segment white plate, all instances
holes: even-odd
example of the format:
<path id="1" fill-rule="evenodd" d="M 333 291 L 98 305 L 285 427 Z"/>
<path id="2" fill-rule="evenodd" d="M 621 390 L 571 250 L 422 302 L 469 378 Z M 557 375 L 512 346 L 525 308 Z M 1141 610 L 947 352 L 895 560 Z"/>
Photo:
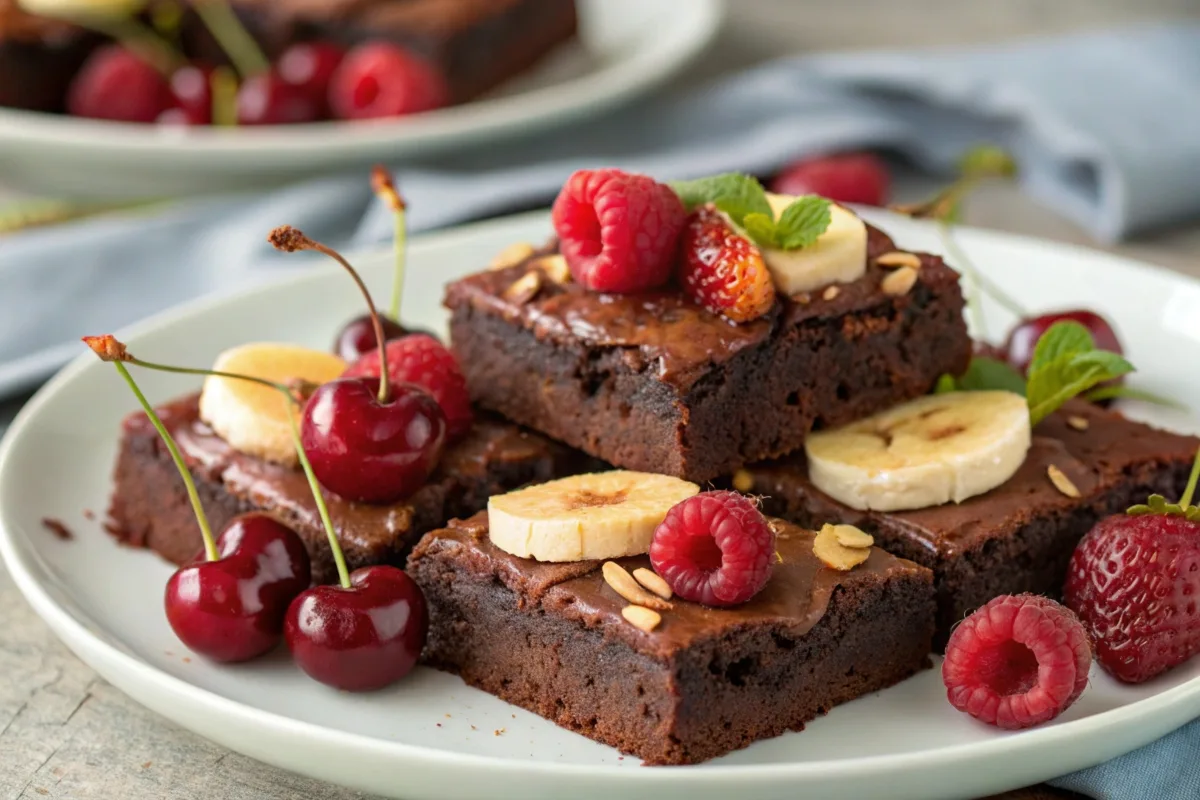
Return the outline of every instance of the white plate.
<path id="1" fill-rule="evenodd" d="M 69 366 L 24 409 L 0 449 L 0 548 L 19 587 L 37 611 L 75 652 L 108 680 L 153 710 L 226 746 L 282 767 L 370 792 L 413 800 L 457 798 L 686 798 L 690 800 L 793 797 L 916 798 L 972 797 L 1033 783 L 1107 759 L 1147 743 L 1200 714 L 1200 659 L 1141 687 L 1121 687 L 1094 669 L 1090 688 L 1060 720 L 1033 731 L 1006 734 L 976 723 L 947 705 L 937 671 L 928 671 L 892 689 L 837 708 L 802 732 L 767 741 L 696 768 L 650 768 L 464 685 L 454 677 L 424 669 L 392 689 L 366 696 L 340 695 L 302 677 L 283 654 L 253 664 L 227 668 L 188 658 L 165 622 L 158 599 L 171 568 L 151 553 L 118 547 L 82 511 L 104 510 L 119 418 L 136 405 L 114 371 L 88 354 Z M 1142 374 L 1138 386 L 1197 402 L 1200 376 L 1180 367 L 1179 356 L 1200 346 L 1200 285 L 1166 272 L 1090 251 L 975 230 L 962 230 L 960 241 L 981 267 L 1033 309 L 1081 303 L 1114 317 Z M 230 299 L 200 302 L 149 320 L 125 336 L 134 352 L 162 361 L 206 365 L 220 349 L 252 339 L 282 339 L 324 347 L 340 322 L 359 311 L 354 288 L 335 267 L 330 266 Z M 550 230 L 544 214 L 496 221 L 426 238 L 413 246 L 405 316 L 424 326 L 442 325 L 441 282 L 478 268 L 504 245 L 517 240 L 542 240 Z M 938 249 L 937 237 L 926 224 L 888 218 L 884 223 L 907 246 Z M 193 380 L 141 372 L 139 376 L 152 400 L 164 400 L 197 385 Z M 60 541 L 40 526 L 43 516 L 63 519 L 78 533 L 73 541 Z M 387 289 L 389 259 L 363 259 L 378 291 Z M 1163 420 L 1196 430 L 1196 416 L 1180 413 Z"/>
<path id="2" fill-rule="evenodd" d="M 712 39 L 721 20 L 724 0 L 579 0 L 581 42 L 555 54 L 530 75 L 521 76 L 488 98 L 404 119 L 351 124 L 335 123 L 228 130 L 210 128 L 170 129 L 87 120 L 0 108 L 0 171 L 8 185 L 43 193 L 62 193 L 80 197 L 159 197 L 263 186 L 337 168 L 414 158 L 495 142 L 502 137 L 523 134 L 598 113 L 646 91 L 678 71 Z"/>

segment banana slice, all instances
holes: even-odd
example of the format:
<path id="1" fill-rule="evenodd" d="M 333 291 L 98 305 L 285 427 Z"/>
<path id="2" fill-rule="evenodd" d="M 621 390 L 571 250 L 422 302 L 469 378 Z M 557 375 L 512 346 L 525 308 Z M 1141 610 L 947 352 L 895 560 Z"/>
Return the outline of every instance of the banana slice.
<path id="1" fill-rule="evenodd" d="M 1028 405 L 1021 395 L 1003 391 L 950 392 L 923 397 L 839 429 L 812 433 L 806 443 L 810 480 L 824 493 L 854 509 L 888 511 L 923 508 L 963 500 L 986 492 L 1006 482 L 1023 463 L 1032 441 Z"/>
<path id="2" fill-rule="evenodd" d="M 240 380 L 210 376 L 205 381 L 199 402 L 200 418 L 239 452 L 292 467 L 298 464 L 287 414 L 296 412 L 275 389 Z M 346 367 L 345 362 L 332 354 L 289 344 L 251 343 L 227 350 L 218 356 L 212 369 L 250 375 L 280 382 L 297 379 L 323 384 L 340 376 Z"/>
<path id="3" fill-rule="evenodd" d="M 778 291 L 789 296 L 817 289 L 835 283 L 853 282 L 865 273 L 867 261 L 867 230 L 864 222 L 850 211 L 836 204 L 831 204 L 831 222 L 826 231 L 811 246 L 791 251 L 763 248 L 762 255 Z M 795 198 L 791 196 L 768 193 L 767 198 L 777 218 Z"/>
<path id="4" fill-rule="evenodd" d="M 628 471 L 612 471 L 575 476 L 492 497 L 488 505 L 490 537 L 493 544 L 510 554 L 542 561 L 557 562 L 619 558 L 648 552 L 655 529 L 674 505 L 698 493 L 700 488 L 695 484 L 668 476 Z"/>

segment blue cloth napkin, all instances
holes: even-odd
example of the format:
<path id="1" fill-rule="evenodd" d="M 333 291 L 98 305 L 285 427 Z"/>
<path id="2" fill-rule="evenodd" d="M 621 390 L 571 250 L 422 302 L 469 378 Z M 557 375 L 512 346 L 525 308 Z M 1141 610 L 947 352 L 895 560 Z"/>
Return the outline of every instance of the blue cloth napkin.
<path id="1" fill-rule="evenodd" d="M 1194 800 L 1200 797 L 1200 720 L 1194 722 L 1140 749 L 1090 768 L 1050 781 L 1051 785 L 1076 792 L 1096 800 Z"/>

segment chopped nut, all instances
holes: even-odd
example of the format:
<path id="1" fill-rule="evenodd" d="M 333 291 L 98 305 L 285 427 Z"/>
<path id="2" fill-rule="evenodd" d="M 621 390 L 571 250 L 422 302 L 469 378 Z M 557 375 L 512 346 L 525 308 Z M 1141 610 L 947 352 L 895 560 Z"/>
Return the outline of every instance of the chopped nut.
<path id="1" fill-rule="evenodd" d="M 824 290 L 822 297 L 825 301 L 830 301 L 836 298 L 840 293 L 840 288 L 835 285 L 831 285 Z"/>
<path id="2" fill-rule="evenodd" d="M 655 609 L 667 609 L 671 608 L 670 604 L 645 590 L 623 567 L 612 561 L 606 561 L 602 567 L 602 573 L 605 580 L 612 589 L 624 599 L 631 603 Z"/>
<path id="3" fill-rule="evenodd" d="M 901 296 L 908 293 L 917 282 L 918 274 L 917 270 L 911 267 L 906 266 L 898 269 L 885 277 L 881 282 L 881 288 L 886 294 L 894 296 Z"/>
<path id="4" fill-rule="evenodd" d="M 857 547 L 853 548 L 844 546 L 839 542 L 833 526 L 826 525 L 815 537 L 813 547 L 813 552 L 826 566 L 841 571 L 848 571 L 861 564 L 867 560 L 871 552 L 870 548 Z"/>
<path id="5" fill-rule="evenodd" d="M 493 270 L 499 270 L 514 266 L 529 258 L 535 251 L 534 246 L 527 242 L 517 242 L 505 248 L 493 258 L 489 268 Z"/>
<path id="6" fill-rule="evenodd" d="M 506 728 L 501 728 L 494 730 L 494 736 L 500 736 L 506 733 Z"/>
<path id="7" fill-rule="evenodd" d="M 734 474 L 732 480 L 732 485 L 734 489 L 740 492 L 748 492 L 754 487 L 754 479 L 752 474 L 748 471 L 744 469 L 738 469 Z"/>
<path id="8" fill-rule="evenodd" d="M 535 270 L 531 270 L 511 284 L 503 293 L 504 299 L 522 305 L 533 299 L 541 289 L 541 273 Z"/>
<path id="9" fill-rule="evenodd" d="M 1056 488 L 1064 495 L 1071 498 L 1080 498 L 1081 494 L 1079 490 L 1066 474 L 1060 468 L 1052 464 L 1048 466 L 1047 471 L 1049 478 Z"/>
<path id="10" fill-rule="evenodd" d="M 559 254 L 554 254 L 541 257 L 531 262 L 530 266 L 540 268 L 551 281 L 560 284 L 571 282 L 571 274 L 568 266 L 565 257 Z"/>
<path id="11" fill-rule="evenodd" d="M 909 267 L 913 269 L 919 269 L 921 265 L 920 258 L 913 253 L 900 251 L 893 251 L 882 254 L 874 260 L 880 266 L 889 268 L 902 267 Z"/>
<path id="12" fill-rule="evenodd" d="M 663 578 L 656 573 L 649 569 L 643 568 L 634 569 L 633 576 L 643 587 L 664 600 L 670 600 L 673 594 L 672 589 Z"/>
<path id="13" fill-rule="evenodd" d="M 801 305 L 807 305 L 811 300 L 811 295 L 807 292 L 802 292 L 791 298 L 796 302 Z"/>
<path id="14" fill-rule="evenodd" d="M 1076 415 L 1068 416 L 1067 422 L 1070 427 L 1078 431 L 1084 431 L 1088 429 L 1090 424 L 1088 419 L 1084 417 Z"/>
<path id="15" fill-rule="evenodd" d="M 874 544 L 873 537 L 853 525 L 836 525 L 827 523 L 822 527 L 822 532 L 828 529 L 832 530 L 835 539 L 842 546 L 854 549 L 871 548 Z"/>
<path id="16" fill-rule="evenodd" d="M 662 619 L 660 614 L 653 610 L 639 605 L 630 605 L 622 609 L 622 616 L 629 622 L 636 627 L 645 632 L 650 633 L 660 624 Z"/>

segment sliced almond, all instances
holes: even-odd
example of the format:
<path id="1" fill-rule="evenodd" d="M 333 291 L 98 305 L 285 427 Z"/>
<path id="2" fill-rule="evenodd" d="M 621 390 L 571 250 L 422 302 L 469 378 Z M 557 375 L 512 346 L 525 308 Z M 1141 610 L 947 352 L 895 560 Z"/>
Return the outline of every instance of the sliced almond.
<path id="1" fill-rule="evenodd" d="M 499 270 L 517 265 L 529 258 L 535 251 L 534 245 L 527 242 L 518 242 L 506 247 L 494 257 L 489 267 L 492 270 Z"/>
<path id="2" fill-rule="evenodd" d="M 901 296 L 907 294 L 914 286 L 918 278 L 917 270 L 908 266 L 904 266 L 885 276 L 881 282 L 881 288 L 886 295 Z"/>
<path id="3" fill-rule="evenodd" d="M 1064 495 L 1071 498 L 1076 499 L 1081 497 L 1080 491 L 1065 473 L 1055 465 L 1052 464 L 1047 467 L 1047 473 L 1049 478 L 1056 488 Z"/>
<path id="4" fill-rule="evenodd" d="M 622 609 L 622 615 L 630 624 L 647 633 L 652 632 L 662 621 L 661 615 L 652 609 L 638 605 L 629 605 Z"/>
<path id="5" fill-rule="evenodd" d="M 531 270 L 515 281 L 504 291 L 503 298 L 518 305 L 523 305 L 533 299 L 541 289 L 541 273 L 535 270 Z"/>
<path id="6" fill-rule="evenodd" d="M 550 280 L 559 284 L 564 284 L 571 281 L 571 274 L 565 258 L 560 254 L 553 254 L 541 257 L 531 262 L 529 266 L 541 269 Z"/>
<path id="7" fill-rule="evenodd" d="M 836 525 L 827 523 L 822 527 L 822 532 L 828 529 L 832 530 L 834 537 L 838 543 L 845 547 L 856 549 L 869 548 L 874 545 L 873 537 L 853 525 Z"/>
<path id="8" fill-rule="evenodd" d="M 670 604 L 645 590 L 625 569 L 615 562 L 607 560 L 602 567 L 602 574 L 605 580 L 612 589 L 625 600 L 633 604 L 663 610 L 671 608 Z"/>
<path id="9" fill-rule="evenodd" d="M 1078 431 L 1086 431 L 1089 427 L 1090 424 L 1088 419 L 1082 416 L 1073 415 L 1068 417 L 1067 422 L 1070 427 Z"/>
<path id="10" fill-rule="evenodd" d="M 889 268 L 902 267 L 908 267 L 914 269 L 919 269 L 921 265 L 920 257 L 912 253 L 901 251 L 893 251 L 882 254 L 874 260 L 880 266 Z"/>
<path id="11" fill-rule="evenodd" d="M 673 594 L 672 589 L 663 578 L 656 573 L 649 569 L 643 568 L 634 569 L 633 576 L 643 587 L 664 600 L 670 600 Z"/>
<path id="12" fill-rule="evenodd" d="M 840 293 L 840 289 L 837 285 L 832 285 L 827 287 L 822 294 L 822 298 L 827 301 L 830 301 L 836 298 Z"/>
<path id="13" fill-rule="evenodd" d="M 871 552 L 870 548 L 853 547 L 847 547 L 840 543 L 834 530 L 835 526 L 826 525 L 815 537 L 813 547 L 814 554 L 828 567 L 841 571 L 848 571 L 861 564 L 867 560 Z"/>
<path id="14" fill-rule="evenodd" d="M 740 492 L 748 492 L 754 487 L 754 479 L 752 474 L 748 471 L 744 469 L 739 469 L 734 474 L 732 480 L 732 485 L 734 489 Z"/>

